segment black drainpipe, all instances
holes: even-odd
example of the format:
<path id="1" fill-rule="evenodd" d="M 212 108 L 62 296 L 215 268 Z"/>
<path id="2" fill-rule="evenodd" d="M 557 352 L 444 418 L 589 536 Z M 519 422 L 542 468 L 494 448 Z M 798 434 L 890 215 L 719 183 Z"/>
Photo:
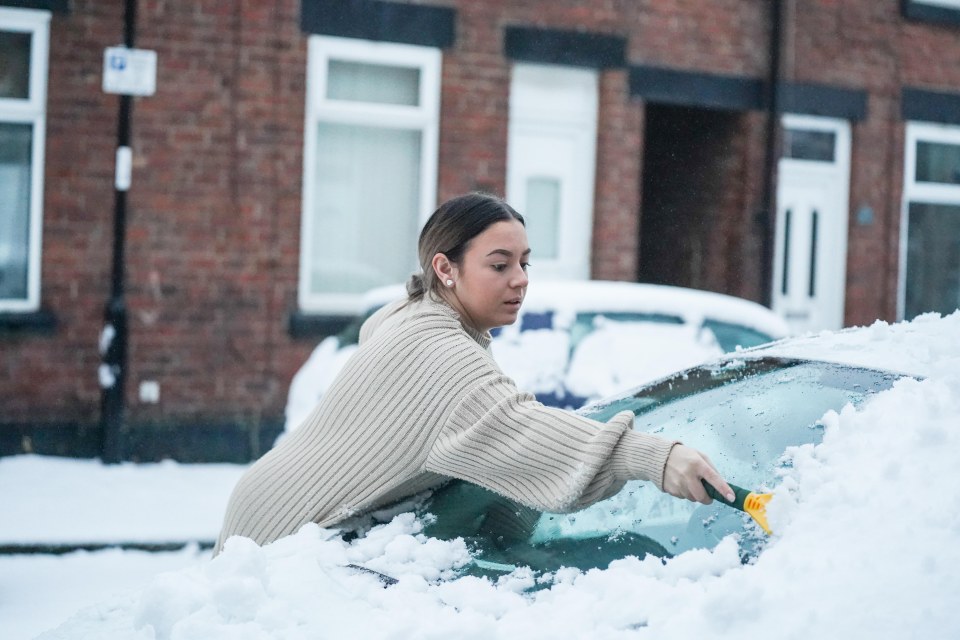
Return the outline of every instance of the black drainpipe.
<path id="1" fill-rule="evenodd" d="M 105 335 L 101 343 L 103 361 L 101 365 L 101 430 L 102 436 L 101 455 L 103 462 L 116 463 L 122 460 L 122 444 L 121 437 L 124 423 L 128 333 L 127 314 L 124 291 L 125 237 L 127 210 L 127 187 L 117 185 L 115 191 L 115 202 L 111 294 L 105 310 Z M 132 95 L 120 94 L 119 99 L 118 130 L 117 143 L 119 149 L 129 149 L 132 111 Z M 124 27 L 124 46 L 133 49 L 135 40 L 136 0 L 125 0 Z"/>
<path id="2" fill-rule="evenodd" d="M 782 0 L 771 0 L 769 56 L 769 69 L 765 100 L 767 111 L 765 155 L 761 201 L 759 216 L 762 236 L 761 253 L 761 302 L 769 308 L 772 304 L 772 286 L 775 234 L 776 207 L 774 178 L 778 159 L 778 135 L 780 124 L 781 105 L 780 84 L 780 65 L 782 18 Z"/>

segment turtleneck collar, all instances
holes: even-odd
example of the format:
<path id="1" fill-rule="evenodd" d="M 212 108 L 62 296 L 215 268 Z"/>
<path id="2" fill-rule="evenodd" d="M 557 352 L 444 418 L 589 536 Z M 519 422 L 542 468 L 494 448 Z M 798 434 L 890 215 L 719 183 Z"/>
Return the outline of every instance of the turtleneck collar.
<path id="1" fill-rule="evenodd" d="M 424 302 L 436 307 L 444 313 L 456 319 L 460 324 L 466 333 L 484 349 L 487 350 L 492 340 L 492 337 L 489 331 L 480 331 L 465 322 L 459 313 L 443 299 L 434 293 L 424 295 Z"/>

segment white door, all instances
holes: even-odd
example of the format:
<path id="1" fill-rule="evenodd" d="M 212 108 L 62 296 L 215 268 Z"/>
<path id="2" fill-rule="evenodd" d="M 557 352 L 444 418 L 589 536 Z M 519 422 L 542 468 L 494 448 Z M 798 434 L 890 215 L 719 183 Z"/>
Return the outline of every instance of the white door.
<path id="1" fill-rule="evenodd" d="M 845 121 L 814 117 L 784 116 L 784 152 L 779 164 L 773 290 L 773 310 L 785 318 L 794 333 L 841 328 L 844 320 L 845 282 L 849 189 L 849 155 L 850 139 L 849 124 Z"/>
<path id="2" fill-rule="evenodd" d="M 598 76 L 596 71 L 556 66 L 516 64 L 512 72 L 508 148 L 507 199 L 526 219 L 534 277 L 577 279 L 589 279 L 594 190 Z"/>

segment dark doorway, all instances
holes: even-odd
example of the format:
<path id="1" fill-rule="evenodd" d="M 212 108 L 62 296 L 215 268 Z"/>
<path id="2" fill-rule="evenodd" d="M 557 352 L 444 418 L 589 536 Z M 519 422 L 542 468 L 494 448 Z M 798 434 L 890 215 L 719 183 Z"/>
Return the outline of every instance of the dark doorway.
<path id="1" fill-rule="evenodd" d="M 730 263 L 735 261 L 732 245 L 743 201 L 744 183 L 744 126 L 742 113 L 648 104 L 646 111 L 638 281 L 726 292 L 730 285 L 727 275 Z"/>

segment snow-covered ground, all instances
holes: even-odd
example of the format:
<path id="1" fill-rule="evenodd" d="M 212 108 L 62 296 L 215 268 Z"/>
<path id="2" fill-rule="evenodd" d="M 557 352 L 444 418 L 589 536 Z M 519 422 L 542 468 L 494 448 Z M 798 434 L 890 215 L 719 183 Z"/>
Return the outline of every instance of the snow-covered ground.
<path id="1" fill-rule="evenodd" d="M 212 541 L 217 537 L 229 495 L 246 466 L 229 464 L 181 465 L 168 460 L 163 463 L 103 465 L 100 461 L 26 455 L 0 459 L 0 504 L 3 510 L 0 525 L 0 545 L 31 543 L 63 544 L 72 543 L 148 543 Z"/>
<path id="2" fill-rule="evenodd" d="M 889 368 L 910 369 L 894 355 L 907 352 L 922 360 L 930 377 L 922 382 L 904 379 L 858 408 L 825 415 L 825 438 L 820 445 L 795 448 L 768 511 L 775 534 L 753 564 L 741 565 L 734 537 L 710 551 L 688 551 L 669 560 L 626 558 L 585 574 L 570 569 L 538 578 L 522 568 L 496 582 L 472 577 L 454 577 L 453 571 L 469 559 L 465 545 L 423 537 L 418 520 L 406 513 L 348 545 L 329 530 L 307 525 L 298 534 L 262 548 L 236 537 L 216 559 L 191 549 L 161 558 L 131 583 L 107 577 L 102 599 L 64 620 L 83 601 L 79 597 L 61 611 L 41 610 L 52 580 L 65 589 L 72 580 L 99 586 L 99 575 L 130 570 L 143 559 L 139 553 L 104 552 L 53 559 L 0 559 L 0 626 L 4 638 L 28 637 L 18 616 L 47 616 L 28 631 L 52 627 L 41 639 L 131 638 L 160 639 L 357 637 L 362 638 L 727 638 L 960 638 L 960 480 L 954 471 L 960 450 L 960 311 L 942 320 L 928 315 L 911 323 L 875 325 L 857 349 L 883 351 L 885 343 L 909 343 L 909 349 L 888 349 Z M 38 465 L 31 479 L 38 482 L 47 463 L 52 487 L 61 471 L 48 459 L 0 460 L 0 505 L 17 504 L 19 518 L 56 521 L 48 515 L 64 507 L 55 490 L 32 500 L 19 494 L 34 490 L 7 470 Z M 163 512 L 172 532 L 200 531 L 187 520 L 196 518 L 194 510 Z M 98 482 L 88 500 L 108 502 L 114 490 L 132 498 L 118 483 Z M 348 567 L 352 564 L 387 573 L 400 581 L 387 588 L 373 575 Z M 100 517 L 122 525 L 128 514 L 121 510 Z M 204 473 L 224 472 L 212 465 L 191 481 L 201 487 Z M 181 465 L 159 466 L 172 475 Z M 16 536 L 23 536 L 32 525 L 23 523 Z M 146 484 L 164 482 L 160 473 Z M 66 482 L 83 484 L 80 474 Z M 527 590 L 539 579 L 543 589 Z"/>
<path id="3" fill-rule="evenodd" d="M 56 626 L 76 612 L 145 588 L 160 573 L 182 569 L 209 561 L 210 553 L 191 546 L 180 551 L 157 553 L 111 549 L 90 552 L 80 551 L 63 555 L 0 555 L 0 636 L 6 640 L 29 640 L 41 633 Z M 109 638 L 109 634 L 93 634 L 90 638 Z"/>
<path id="4" fill-rule="evenodd" d="M 98 461 L 35 456 L 0 458 L 0 546 L 135 543 L 210 543 L 217 536 L 230 492 L 246 466 L 222 464 L 182 465 L 173 463 L 104 465 Z M 143 588 L 158 573 L 187 567 L 209 559 L 210 553 L 194 544 L 179 551 L 156 553 L 115 549 L 76 552 L 57 556 L 32 554 L 0 555 L 0 638 L 7 640 L 29 640 L 81 609 L 133 589 Z"/>

